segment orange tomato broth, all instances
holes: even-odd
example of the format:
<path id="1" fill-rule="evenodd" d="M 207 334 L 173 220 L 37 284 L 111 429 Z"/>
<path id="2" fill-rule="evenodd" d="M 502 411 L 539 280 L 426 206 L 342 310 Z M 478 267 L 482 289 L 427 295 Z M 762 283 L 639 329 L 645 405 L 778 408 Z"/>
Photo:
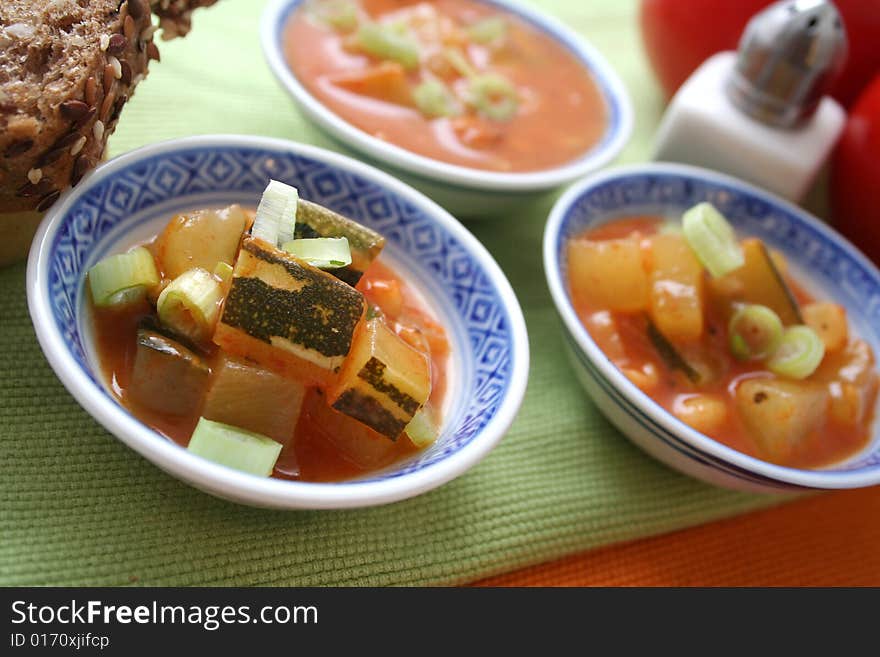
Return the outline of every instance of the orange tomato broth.
<path id="1" fill-rule="evenodd" d="M 92 317 L 97 355 L 105 381 L 109 383 L 115 397 L 138 419 L 183 447 L 187 446 L 200 416 L 200 407 L 185 416 L 175 417 L 142 407 L 128 393 L 137 347 L 137 328 L 142 319 L 155 313 L 149 303 L 145 300 L 120 310 L 92 308 Z M 365 272 L 357 286 L 369 303 L 381 309 L 389 326 L 406 339 L 407 331 L 420 331 L 430 346 L 432 387 L 429 402 L 438 421 L 445 394 L 449 348 L 444 330 L 420 294 L 389 266 L 381 262 L 381 255 Z M 320 424 L 312 418 L 316 396 L 308 389 L 296 428 L 291 428 L 291 438 L 282 450 L 272 477 L 305 481 L 339 481 L 354 478 L 388 466 L 419 451 L 406 436 L 399 437 L 380 462 L 371 468 L 365 468 L 351 461 L 335 447 Z M 207 356 L 211 368 L 221 352 L 216 347 Z M 374 433 L 377 440 L 389 440 Z"/>
<path id="2" fill-rule="evenodd" d="M 372 20 L 402 19 L 433 10 L 456 26 L 444 35 L 441 42 L 426 43 L 419 68 L 406 74 L 411 89 L 426 77 L 426 68 L 453 87 L 461 98 L 465 80 L 443 61 L 442 50 L 446 45 L 460 46 L 476 69 L 501 73 L 518 88 L 519 109 L 509 121 L 485 120 L 470 110 L 457 117 L 425 118 L 407 98 L 395 102 L 378 94 L 354 93 L 346 82 L 376 68 L 380 61 L 345 44 L 350 35 L 339 33 L 309 16 L 308 2 L 293 14 L 285 28 L 283 43 L 286 60 L 292 71 L 311 94 L 341 118 L 373 136 L 420 155 L 456 165 L 499 172 L 521 172 L 548 169 L 577 159 L 598 141 L 607 125 L 607 111 L 598 86 L 580 61 L 560 43 L 514 15 L 473 0 L 360 0 L 358 4 Z M 496 49 L 467 41 L 464 27 L 488 16 L 502 15 L 509 25 L 504 44 Z"/>
<path id="3" fill-rule="evenodd" d="M 742 362 L 731 356 L 726 323 L 714 304 L 705 304 L 706 331 L 703 340 L 709 345 L 711 353 L 724 361 L 726 373 L 717 381 L 695 386 L 670 368 L 659 355 L 648 335 L 646 314 L 642 313 L 625 313 L 597 308 L 577 293 L 577 285 L 568 280 L 575 310 L 583 325 L 606 356 L 626 374 L 627 369 L 642 370 L 645 366 L 654 367 L 660 373 L 658 383 L 644 392 L 672 415 L 675 405 L 696 394 L 713 394 L 726 401 L 727 413 L 725 425 L 708 436 L 746 455 L 771 461 L 759 448 L 737 411 L 734 393 L 738 384 L 748 378 L 776 378 L 758 362 Z M 870 439 L 873 414 L 869 414 L 855 429 L 838 422 L 830 414 L 821 430 L 814 431 L 791 451 L 790 459 L 780 465 L 798 468 L 818 468 L 839 462 L 857 453 L 866 446 Z M 650 247 L 647 238 L 656 233 L 664 220 L 657 217 L 632 217 L 619 219 L 587 230 L 574 239 L 606 240 L 633 237 L 641 239 L 642 253 L 648 255 Z M 814 301 L 810 294 L 788 276 L 783 276 L 800 306 Z M 615 330 L 608 329 L 602 319 L 603 312 L 613 316 Z M 869 408 L 876 406 L 876 385 Z M 826 361 L 833 356 L 826 354 Z"/>

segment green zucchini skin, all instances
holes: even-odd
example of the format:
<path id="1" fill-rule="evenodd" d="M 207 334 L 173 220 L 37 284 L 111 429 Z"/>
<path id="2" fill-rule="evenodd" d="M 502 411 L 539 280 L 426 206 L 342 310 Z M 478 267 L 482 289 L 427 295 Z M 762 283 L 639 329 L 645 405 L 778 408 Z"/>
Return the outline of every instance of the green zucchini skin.
<path id="1" fill-rule="evenodd" d="M 385 364 L 375 357 L 371 357 L 358 374 L 358 377 L 370 384 L 372 388 L 387 395 L 393 401 L 404 411 L 411 415 L 415 414 L 421 405 L 418 401 L 411 396 L 401 391 L 393 385 L 385 381 L 383 375 L 386 368 Z"/>
<path id="2" fill-rule="evenodd" d="M 397 418 L 379 403 L 375 398 L 353 389 L 348 389 L 339 396 L 332 405 L 334 409 L 359 421 L 379 433 L 395 441 L 406 427 L 406 422 Z"/>
<path id="3" fill-rule="evenodd" d="M 360 421 L 376 431 L 395 441 L 402 432 L 408 421 L 395 416 L 376 399 L 352 387 L 341 393 L 333 403 L 333 408 Z M 422 404 L 384 379 L 384 375 L 387 365 L 373 355 L 363 366 L 357 374 L 358 378 L 366 382 L 373 390 L 384 394 L 410 418 L 418 411 Z"/>
<path id="4" fill-rule="evenodd" d="M 356 420 L 392 440 L 396 440 L 430 396 L 430 363 L 426 354 L 408 344 L 378 317 L 363 323 L 355 337 L 351 352 L 339 376 L 337 384 L 327 397 L 332 408 Z"/>
<path id="5" fill-rule="evenodd" d="M 350 349 L 355 330 L 364 317 L 366 304 L 362 293 L 328 273 L 317 268 L 256 238 L 248 237 L 243 239 L 232 280 L 215 336 L 215 342 L 231 353 L 249 358 L 282 374 L 296 375 L 297 362 L 301 367 L 302 381 L 323 384 L 329 383 L 342 364 Z M 255 349 L 252 341 L 263 343 L 264 347 Z"/>
<path id="6" fill-rule="evenodd" d="M 352 286 L 356 285 L 372 261 L 377 257 L 384 247 L 385 239 L 374 231 L 318 204 L 300 199 L 297 206 L 296 224 L 294 234 L 295 239 L 327 237 L 347 237 L 352 255 L 352 265 L 332 270 L 330 273 Z"/>
<path id="7" fill-rule="evenodd" d="M 153 328 L 150 323 L 146 322 L 139 327 L 137 335 L 137 349 L 128 392 L 129 398 L 138 406 L 167 415 L 180 416 L 190 413 L 200 404 L 208 385 L 210 369 L 204 358 L 193 350 L 162 332 Z"/>

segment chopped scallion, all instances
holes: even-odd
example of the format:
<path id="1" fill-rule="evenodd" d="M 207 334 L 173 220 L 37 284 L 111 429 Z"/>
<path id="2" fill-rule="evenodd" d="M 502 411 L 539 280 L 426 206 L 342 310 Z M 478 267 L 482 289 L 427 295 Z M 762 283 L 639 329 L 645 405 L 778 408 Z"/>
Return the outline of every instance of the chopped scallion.
<path id="1" fill-rule="evenodd" d="M 228 263 L 221 261 L 215 266 L 213 273 L 215 277 L 219 278 L 222 283 L 227 283 L 233 278 L 233 267 Z"/>
<path id="2" fill-rule="evenodd" d="M 771 309 L 763 305 L 751 304 L 739 308 L 733 315 L 729 323 L 729 335 L 731 351 L 735 357 L 741 360 L 760 359 L 766 358 L 776 351 L 783 336 L 783 325 L 778 315 Z"/>
<path id="3" fill-rule="evenodd" d="M 709 203 L 703 202 L 685 212 L 682 219 L 683 232 L 688 243 L 701 263 L 713 277 L 720 277 L 741 267 L 745 261 L 743 251 L 730 224 L 720 212 Z"/>
<path id="4" fill-rule="evenodd" d="M 426 405 L 421 408 L 412 418 L 405 428 L 405 431 L 413 445 L 419 448 L 425 447 L 433 443 L 436 439 L 439 433 L 437 425 L 430 408 Z"/>
<path id="5" fill-rule="evenodd" d="M 350 0 L 321 0 L 318 2 L 313 3 L 312 11 L 318 20 L 327 24 L 337 31 L 345 32 L 349 32 L 358 26 L 358 13 L 356 4 Z"/>
<path id="6" fill-rule="evenodd" d="M 365 51 L 377 57 L 398 62 L 406 69 L 412 70 L 418 67 L 419 61 L 419 50 L 418 43 L 403 29 L 398 25 L 369 22 L 360 26 L 357 33 L 358 42 Z"/>
<path id="7" fill-rule="evenodd" d="M 413 97 L 417 107 L 424 115 L 430 118 L 455 116 L 461 112 L 452 94 L 445 84 L 441 81 L 436 79 L 428 79 L 417 86 L 413 91 Z"/>
<path id="8" fill-rule="evenodd" d="M 825 350 L 824 343 L 814 330 L 804 325 L 795 325 L 786 329 L 777 349 L 767 362 L 768 369 L 776 374 L 795 379 L 803 379 L 809 377 L 818 367 L 824 358 Z"/>
<path id="9" fill-rule="evenodd" d="M 468 101 L 482 114 L 491 120 L 500 121 L 506 121 L 513 117 L 518 107 L 518 102 L 516 90 L 512 83 L 501 75 L 492 73 L 475 75 L 469 80 L 468 91 Z"/>
<path id="10" fill-rule="evenodd" d="M 194 268 L 185 272 L 173 280 L 160 294 L 157 303 L 157 310 L 160 322 L 177 333 L 196 341 L 204 340 L 210 335 L 216 322 L 223 293 L 219 282 L 213 275 L 201 268 Z"/>
<path id="11" fill-rule="evenodd" d="M 201 417 L 192 435 L 187 449 L 191 452 L 216 463 L 258 476 L 268 477 L 272 471 L 282 448 L 281 444 L 265 436 Z"/>
<path id="12" fill-rule="evenodd" d="M 444 51 L 444 55 L 449 63 L 461 77 L 472 78 L 477 75 L 471 64 L 461 50 L 454 48 L 448 48 Z"/>
<path id="13" fill-rule="evenodd" d="M 298 199 L 298 192 L 296 188 L 275 180 L 270 180 L 262 195 L 256 214 L 252 230 L 252 235 L 264 240 L 273 246 L 277 246 L 292 239 L 294 232 Z"/>
<path id="14" fill-rule="evenodd" d="M 152 255 L 145 247 L 137 247 L 126 253 L 113 255 L 103 259 L 89 270 L 88 278 L 94 304 L 99 307 L 123 305 L 142 297 L 147 288 L 153 287 L 159 284 L 159 275 Z"/>
<path id="15" fill-rule="evenodd" d="M 347 238 L 343 237 L 336 238 L 307 238 L 288 241 L 282 245 L 282 249 L 318 268 L 327 269 L 344 267 L 350 265 L 352 261 L 350 248 Z"/>
<path id="16" fill-rule="evenodd" d="M 506 20 L 500 16 L 493 16 L 478 21 L 469 26 L 467 30 L 468 34 L 473 41 L 482 44 L 488 44 L 500 39 L 503 39 L 507 32 L 508 24 Z"/>

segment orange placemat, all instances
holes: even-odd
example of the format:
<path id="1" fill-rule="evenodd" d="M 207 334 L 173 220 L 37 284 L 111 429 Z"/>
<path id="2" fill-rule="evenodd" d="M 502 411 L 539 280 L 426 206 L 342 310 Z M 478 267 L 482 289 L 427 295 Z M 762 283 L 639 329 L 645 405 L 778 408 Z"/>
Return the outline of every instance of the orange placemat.
<path id="1" fill-rule="evenodd" d="M 880 486 L 867 489 L 829 493 L 797 501 L 787 505 L 660 536 L 596 550 L 476 582 L 480 586 L 880 586 Z"/>

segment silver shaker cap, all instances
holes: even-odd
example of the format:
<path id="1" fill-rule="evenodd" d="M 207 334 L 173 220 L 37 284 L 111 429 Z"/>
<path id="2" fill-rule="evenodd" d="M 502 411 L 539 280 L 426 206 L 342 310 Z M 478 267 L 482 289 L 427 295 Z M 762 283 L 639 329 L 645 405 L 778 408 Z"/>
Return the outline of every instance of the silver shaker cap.
<path id="1" fill-rule="evenodd" d="M 826 94 L 845 62 L 848 47 L 845 29 L 839 14 L 833 3 L 827 0 L 785 0 L 777 2 L 755 15 L 748 23 L 739 44 L 737 63 L 727 85 L 727 94 L 735 105 L 748 115 L 764 123 L 790 129 L 811 116 L 822 97 Z"/>

